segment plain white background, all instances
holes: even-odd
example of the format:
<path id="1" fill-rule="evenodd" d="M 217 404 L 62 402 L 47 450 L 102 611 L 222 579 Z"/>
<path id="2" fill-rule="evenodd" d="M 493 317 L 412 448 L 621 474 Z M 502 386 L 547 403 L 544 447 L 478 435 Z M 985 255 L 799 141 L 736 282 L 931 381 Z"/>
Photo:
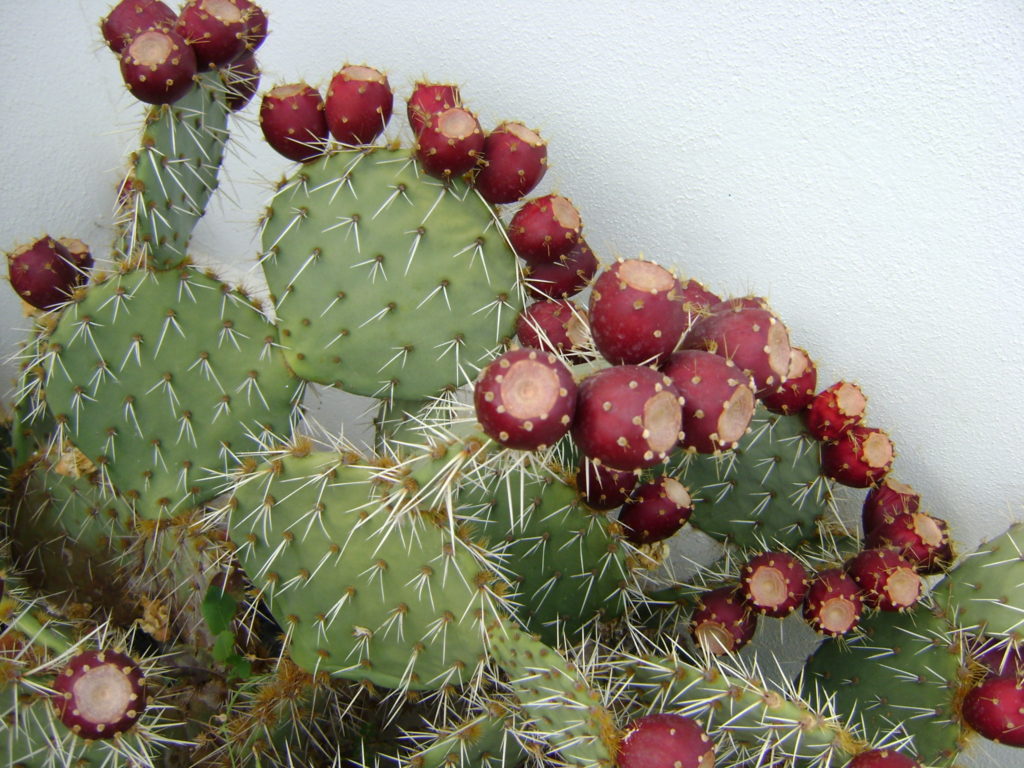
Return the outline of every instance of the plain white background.
<path id="1" fill-rule="evenodd" d="M 1024 215 L 1024 6 L 1015 0 L 951 3 L 929 0 L 834 2 L 723 0 L 716 2 L 541 2 L 264 0 L 273 31 L 260 55 L 265 86 L 304 79 L 322 87 L 344 63 L 364 63 L 386 70 L 400 97 L 420 78 L 461 83 L 464 99 L 487 127 L 502 119 L 522 120 L 549 140 L 551 168 L 541 189 L 569 195 L 582 211 L 586 238 L 602 258 L 643 255 L 697 278 L 719 293 L 767 295 L 793 336 L 817 360 L 823 386 L 842 378 L 858 382 L 869 396 L 869 423 L 888 429 L 898 448 L 895 476 L 920 491 L 930 512 L 947 518 L 964 549 L 1024 516 L 1021 442 L 1024 437 Z M 110 5 L 104 0 L 0 2 L 0 102 L 4 107 L 0 156 L 0 246 L 6 250 L 46 232 L 80 237 L 101 254 L 110 246 L 114 192 L 144 111 L 120 85 L 117 61 L 101 42 L 96 23 Z M 255 223 L 271 186 L 290 166 L 263 145 L 250 105 L 232 146 L 223 187 L 194 240 L 194 258 L 240 278 L 250 270 L 256 253 Z M 26 325 L 13 292 L 0 297 L 4 353 L 13 353 Z M 401 103 L 389 135 L 402 135 Z"/>

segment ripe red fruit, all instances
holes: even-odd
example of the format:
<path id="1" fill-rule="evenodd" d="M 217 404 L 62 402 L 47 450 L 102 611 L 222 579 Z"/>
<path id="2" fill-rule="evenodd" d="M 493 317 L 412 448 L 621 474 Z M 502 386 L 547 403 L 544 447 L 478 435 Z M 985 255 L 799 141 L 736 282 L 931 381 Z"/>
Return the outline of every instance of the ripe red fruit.
<path id="1" fill-rule="evenodd" d="M 137 722 L 145 709 L 147 696 L 143 673 L 133 659 L 121 653 L 107 650 L 83 652 L 72 658 L 56 677 L 52 686 L 55 694 L 53 701 L 58 717 L 65 726 L 85 739 L 109 739 L 128 730 Z"/>
<path id="2" fill-rule="evenodd" d="M 849 763 L 847 768 L 921 768 L 921 764 L 917 760 L 890 749 L 875 749 L 859 753 Z"/>
<path id="3" fill-rule="evenodd" d="M 328 136 L 328 129 L 324 113 L 323 99 L 318 91 L 304 83 L 277 86 L 264 95 L 260 109 L 259 120 L 262 131 L 267 141 L 278 153 L 291 160 L 306 162 L 323 154 Z"/>
<path id="4" fill-rule="evenodd" d="M 579 240 L 581 235 L 582 222 L 576 207 L 567 199 L 558 195 L 548 195 L 527 201 L 514 215 L 508 227 L 509 241 L 518 255 L 532 265 L 555 261 L 568 253 Z"/>
<path id="5" fill-rule="evenodd" d="M 750 377 L 740 371 L 733 362 L 703 350 L 683 350 L 671 354 L 661 370 L 671 378 L 683 399 L 683 447 L 701 453 L 713 453 L 720 450 L 734 448 L 747 430 L 755 409 L 754 385 Z"/>
<path id="6" fill-rule="evenodd" d="M 418 134 L 432 116 L 449 108 L 461 106 L 461 99 L 458 86 L 451 84 L 441 84 L 418 82 L 414 87 L 412 94 L 407 103 L 407 116 L 414 135 Z"/>
<path id="7" fill-rule="evenodd" d="M 971 727 L 987 739 L 1015 747 L 1024 747 L 1024 680 L 1012 675 L 990 677 L 969 692 L 964 699 L 961 711 L 964 721 Z"/>
<path id="8" fill-rule="evenodd" d="M 517 322 L 517 338 L 524 347 L 532 347 L 562 355 L 569 355 L 584 345 L 589 335 L 586 312 L 571 301 L 564 299 L 533 302 L 520 315 Z"/>
<path id="9" fill-rule="evenodd" d="M 702 595 L 691 617 L 690 630 L 695 642 L 706 652 L 717 655 L 738 651 L 752 639 L 756 630 L 757 620 L 756 614 L 749 610 L 746 603 L 736 588 L 732 586 L 726 586 L 709 591 Z"/>
<path id="10" fill-rule="evenodd" d="M 58 239 L 59 244 L 66 248 L 71 258 L 73 264 L 80 274 L 80 282 L 84 282 L 85 273 L 94 266 L 94 260 L 87 244 L 76 238 L 69 238 L 63 237 Z"/>
<path id="11" fill-rule="evenodd" d="M 635 259 L 617 261 L 603 272 L 593 284 L 589 304 L 589 314 L 592 334 L 596 348 L 612 364 L 659 365 L 672 353 L 689 324 L 689 316 L 683 304 L 681 285 L 673 274 L 656 263 Z"/>
<path id="12" fill-rule="evenodd" d="M 912 564 L 917 572 L 926 574 L 939 573 L 951 564 L 953 555 L 946 522 L 923 512 L 906 512 L 897 514 L 886 521 L 875 526 L 865 538 L 866 546 L 873 548 L 887 547 L 897 551 Z"/>
<path id="13" fill-rule="evenodd" d="M 750 558 L 740 570 L 740 590 L 750 608 L 764 615 L 779 618 L 787 616 L 803 602 L 807 592 L 809 583 L 806 570 L 797 558 L 791 554 L 783 552 L 766 552 Z"/>
<path id="14" fill-rule="evenodd" d="M 12 287 L 24 301 L 39 309 L 48 310 L 54 308 L 67 301 L 75 287 L 84 282 L 85 274 L 75 265 L 75 258 L 65 246 L 47 235 L 31 243 L 20 246 L 7 256 L 9 277 Z"/>
<path id="15" fill-rule="evenodd" d="M 338 142 L 349 145 L 366 145 L 372 143 L 383 131 L 392 115 L 394 97 L 387 78 L 383 73 L 376 69 L 364 66 L 349 65 L 342 68 L 331 80 L 325 101 L 325 113 L 330 132 Z"/>
<path id="16" fill-rule="evenodd" d="M 584 460 L 576 475 L 576 488 L 587 504 L 595 509 L 604 510 L 615 509 L 625 503 L 640 478 L 634 472 L 617 470 L 603 464 L 596 464 L 590 461 Z"/>
<path id="17" fill-rule="evenodd" d="M 486 201 L 492 204 L 512 203 L 522 198 L 536 187 L 547 170 L 547 144 L 536 132 L 517 122 L 504 122 L 487 135 L 483 149 L 485 163 L 476 176 L 474 183 L 477 190 Z"/>
<path id="18" fill-rule="evenodd" d="M 120 54 L 137 34 L 154 27 L 171 28 L 178 17 L 171 8 L 159 0 L 121 0 L 101 22 L 101 32 L 110 49 L 115 53 Z"/>
<path id="19" fill-rule="evenodd" d="M 817 386 L 817 373 L 815 365 L 803 348 L 791 347 L 789 366 L 785 381 L 773 389 L 762 393 L 760 398 L 765 407 L 772 412 L 783 414 L 793 414 L 801 412 L 809 406 L 814 397 Z"/>
<path id="20" fill-rule="evenodd" d="M 577 387 L 570 372 L 556 356 L 537 349 L 519 348 L 508 352 L 495 359 L 482 372 L 475 386 L 474 397 L 477 418 L 485 433 L 504 446 L 522 450 L 534 450 L 550 446 L 568 432 L 576 405 Z"/>
<path id="21" fill-rule="evenodd" d="M 676 768 L 714 768 L 714 745 L 710 738 L 696 721 L 683 715 L 665 713 L 646 715 L 636 719 L 627 726 L 626 733 L 620 744 L 616 762 L 619 768 L 660 768 L 667 765 Z"/>
<path id="22" fill-rule="evenodd" d="M 251 100 L 257 92 L 260 81 L 260 71 L 255 56 L 250 54 L 238 59 L 229 66 L 221 69 L 219 75 L 225 87 L 226 102 L 228 107 L 231 111 L 238 111 L 244 108 Z"/>
<path id="23" fill-rule="evenodd" d="M 676 533 L 689 519 L 693 511 L 692 499 L 686 488 L 674 478 L 663 476 L 642 484 L 635 489 L 630 500 L 625 503 L 619 515 L 619 520 L 625 527 L 627 539 L 636 544 L 647 544 L 667 539 Z"/>
<path id="24" fill-rule="evenodd" d="M 416 154 L 425 172 L 433 176 L 444 179 L 461 176 L 469 171 L 480 161 L 484 147 L 484 137 L 479 122 L 473 113 L 461 107 L 452 107 L 432 115 L 417 134 Z"/>
<path id="25" fill-rule="evenodd" d="M 580 385 L 572 431 L 575 442 L 582 452 L 593 460 L 620 470 L 630 471 L 653 466 L 665 460 L 681 437 L 681 399 L 669 378 L 651 368 L 623 365 L 600 370 L 584 379 Z"/>
<path id="26" fill-rule="evenodd" d="M 192 47 L 200 69 L 212 68 L 226 65 L 243 55 L 246 51 L 246 36 L 248 32 L 248 16 L 235 0 L 189 0 L 181 9 L 175 26 L 176 30 Z"/>
<path id="27" fill-rule="evenodd" d="M 233 0 L 242 11 L 246 26 L 243 36 L 244 50 L 250 54 L 254 52 L 264 43 L 269 31 L 269 26 L 267 14 L 260 6 L 250 0 Z"/>
<path id="28" fill-rule="evenodd" d="M 845 431 L 837 440 L 821 443 L 821 460 L 824 474 L 842 484 L 852 487 L 865 488 L 880 482 L 891 469 L 894 458 L 894 448 L 886 433 L 879 429 L 856 425 Z"/>
<path id="29" fill-rule="evenodd" d="M 804 604 L 803 617 L 812 628 L 823 634 L 835 637 L 843 635 L 851 631 L 858 625 L 863 612 L 863 602 L 858 584 L 846 572 L 839 568 L 822 570 L 812 581 L 808 589 Z"/>
<path id="30" fill-rule="evenodd" d="M 867 603 L 884 611 L 897 611 L 912 606 L 919 600 L 922 590 L 922 583 L 912 564 L 901 556 L 897 551 L 890 549 L 865 549 L 846 563 L 846 570 L 860 588 L 864 599 Z"/>
<path id="31" fill-rule="evenodd" d="M 123 79 L 132 94 L 141 101 L 152 104 L 174 103 L 192 88 L 197 71 L 197 61 L 193 50 L 177 32 L 169 29 L 149 29 L 137 35 L 122 52 L 120 66 Z"/>
<path id="32" fill-rule="evenodd" d="M 918 512 L 922 498 L 910 486 L 899 482 L 887 476 L 877 485 L 869 490 L 865 499 L 862 511 L 863 532 L 868 535 L 878 526 L 893 519 L 897 514 Z"/>
<path id="33" fill-rule="evenodd" d="M 867 401 L 860 388 L 855 384 L 841 380 L 819 393 L 812 399 L 806 417 L 807 428 L 811 435 L 819 440 L 835 440 L 850 427 L 863 421 Z"/>
<path id="34" fill-rule="evenodd" d="M 560 256 L 555 262 L 545 262 L 526 265 L 524 272 L 526 276 L 526 288 L 532 296 L 539 298 L 567 298 L 575 295 L 587 287 L 597 270 L 599 260 L 584 240 L 580 237 L 567 254 Z"/>

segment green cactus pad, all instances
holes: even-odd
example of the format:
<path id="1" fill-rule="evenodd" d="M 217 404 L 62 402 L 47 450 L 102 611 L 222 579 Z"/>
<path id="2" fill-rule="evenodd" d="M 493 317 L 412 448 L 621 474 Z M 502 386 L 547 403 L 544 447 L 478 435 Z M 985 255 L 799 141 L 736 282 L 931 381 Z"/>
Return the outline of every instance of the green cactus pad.
<path id="1" fill-rule="evenodd" d="M 463 720 L 454 726 L 441 730 L 431 742 L 413 754 L 408 760 L 408 764 L 417 768 L 514 768 L 522 763 L 527 755 L 510 730 L 511 722 L 507 712 L 502 711 L 501 705 L 495 704 L 489 711 Z"/>
<path id="2" fill-rule="evenodd" d="M 487 586 L 492 577 L 465 546 L 450 537 L 447 526 L 437 524 L 433 512 L 391 512 L 379 470 L 346 464 L 346 458 L 336 453 L 316 453 L 301 457 L 286 456 L 241 477 L 230 505 L 232 539 L 239 545 L 239 557 L 248 574 L 261 587 L 272 613 L 288 634 L 290 658 L 302 668 L 391 688 L 426 690 L 470 680 L 484 656 L 485 638 L 481 621 L 490 616 Z"/>
<path id="3" fill-rule="evenodd" d="M 818 521 L 835 516 L 835 504 L 830 481 L 822 475 L 819 443 L 806 433 L 801 416 L 770 413 L 759 405 L 747 433 L 735 450 L 715 455 L 683 454 L 673 461 L 674 471 L 689 490 L 695 504 L 690 523 L 715 538 L 729 540 L 742 546 L 760 549 L 780 546 L 791 548 L 815 537 Z"/>
<path id="4" fill-rule="evenodd" d="M 221 483 L 214 473 L 234 466 L 236 453 L 252 449 L 267 433 L 286 434 L 299 387 L 276 347 L 276 332 L 246 298 L 211 276 L 187 268 L 171 271 L 132 270 L 93 285 L 63 313 L 40 363 L 49 373 L 46 388 L 48 406 L 57 420 L 63 438 L 72 441 L 97 467 L 101 477 L 132 503 L 141 516 L 156 519 L 215 496 Z"/>
<path id="5" fill-rule="evenodd" d="M 227 124 L 229 112 L 225 100 L 225 89 L 216 72 L 201 76 L 191 91 L 175 103 L 153 107 L 147 117 L 140 148 L 132 159 L 132 168 L 121 194 L 122 215 L 115 249 L 123 259 L 142 258 L 150 266 L 160 269 L 177 266 L 184 261 L 192 232 L 218 183 L 217 179 L 228 137 Z"/>
<path id="6" fill-rule="evenodd" d="M 361 395 L 416 400 L 465 383 L 504 340 L 513 336 L 515 322 L 522 305 L 517 262 L 494 211 L 460 180 L 447 185 L 422 175 L 408 150 L 370 149 L 337 152 L 303 167 L 280 188 L 269 209 L 262 236 L 263 268 L 275 302 L 287 358 L 297 375 Z"/>

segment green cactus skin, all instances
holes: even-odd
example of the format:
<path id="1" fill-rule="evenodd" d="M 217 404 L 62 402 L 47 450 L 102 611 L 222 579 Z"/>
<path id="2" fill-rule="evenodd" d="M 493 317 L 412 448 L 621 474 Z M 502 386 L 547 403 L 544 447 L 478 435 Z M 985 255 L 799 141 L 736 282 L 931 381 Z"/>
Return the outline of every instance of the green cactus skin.
<path id="1" fill-rule="evenodd" d="M 421 175 L 409 150 L 367 149 L 336 152 L 303 167 L 283 185 L 271 203 L 262 233 L 263 267 L 275 303 L 288 363 L 303 378 L 366 396 L 418 400 L 465 383 L 505 340 L 513 336 L 515 320 L 522 305 L 517 262 L 494 211 L 460 180 L 446 185 Z"/>
<path id="2" fill-rule="evenodd" d="M 684 454 L 673 460 L 674 472 L 689 490 L 695 504 L 690 523 L 711 536 L 758 550 L 780 546 L 791 548 L 816 537 L 818 521 L 837 520 L 831 482 L 822 475 L 819 443 L 805 433 L 802 417 L 798 415 L 786 416 L 770 413 L 759 404 L 748 431 L 736 450 L 716 455 Z"/>
<path id="3" fill-rule="evenodd" d="M 115 251 L 121 259 L 139 259 L 150 266 L 159 269 L 178 266 L 185 261 L 191 234 L 218 183 L 218 175 L 228 137 L 227 125 L 229 112 L 225 99 L 225 88 L 215 72 L 201 75 L 190 92 L 173 104 L 153 107 L 148 113 L 140 147 L 132 159 L 132 168 L 122 192 L 122 208 Z"/>
<path id="4" fill-rule="evenodd" d="M 238 556 L 252 579 L 261 586 L 268 606 L 287 633 L 290 658 L 304 669 L 391 688 L 423 690 L 464 683 L 478 673 L 485 654 L 482 621 L 491 613 L 487 586 L 492 579 L 465 545 L 451 537 L 445 522 L 439 525 L 434 512 L 392 511 L 378 469 L 348 464 L 347 457 L 333 453 L 314 453 L 307 456 L 284 456 L 240 478 L 230 504 L 232 538 L 239 546 Z"/>
<path id="5" fill-rule="evenodd" d="M 271 433 L 288 434 L 299 387 L 276 347 L 276 333 L 249 300 L 216 279 L 189 268 L 171 271 L 132 270 L 90 286 L 81 298 L 64 311 L 40 363 L 48 372 L 46 401 L 59 426 L 58 445 L 68 438 L 96 465 L 102 479 L 132 503 L 141 517 L 155 519 L 176 513 L 214 496 L 219 490 L 217 474 L 234 465 L 234 455 L 256 446 L 252 439 Z"/>
<path id="6" fill-rule="evenodd" d="M 514 768 L 522 763 L 527 754 L 511 732 L 511 719 L 508 712 L 497 701 L 488 705 L 488 711 L 463 720 L 454 726 L 442 729 L 436 735 L 430 744 L 415 752 L 408 760 L 408 764 L 414 768 Z"/>

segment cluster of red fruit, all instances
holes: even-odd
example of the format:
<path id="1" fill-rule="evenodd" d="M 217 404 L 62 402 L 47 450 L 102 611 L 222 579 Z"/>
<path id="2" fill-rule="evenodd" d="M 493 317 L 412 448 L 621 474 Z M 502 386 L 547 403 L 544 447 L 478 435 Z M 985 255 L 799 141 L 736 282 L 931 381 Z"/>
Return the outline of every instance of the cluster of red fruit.
<path id="1" fill-rule="evenodd" d="M 250 0 L 188 0 L 177 14 L 161 0 L 121 0 L 101 23 L 101 31 L 108 45 L 120 58 L 122 77 L 129 90 L 138 100 L 152 104 L 174 103 L 191 89 L 198 73 L 221 68 L 230 108 L 241 109 L 255 93 L 259 76 L 253 52 L 264 42 L 267 32 L 267 16 L 261 8 Z"/>

